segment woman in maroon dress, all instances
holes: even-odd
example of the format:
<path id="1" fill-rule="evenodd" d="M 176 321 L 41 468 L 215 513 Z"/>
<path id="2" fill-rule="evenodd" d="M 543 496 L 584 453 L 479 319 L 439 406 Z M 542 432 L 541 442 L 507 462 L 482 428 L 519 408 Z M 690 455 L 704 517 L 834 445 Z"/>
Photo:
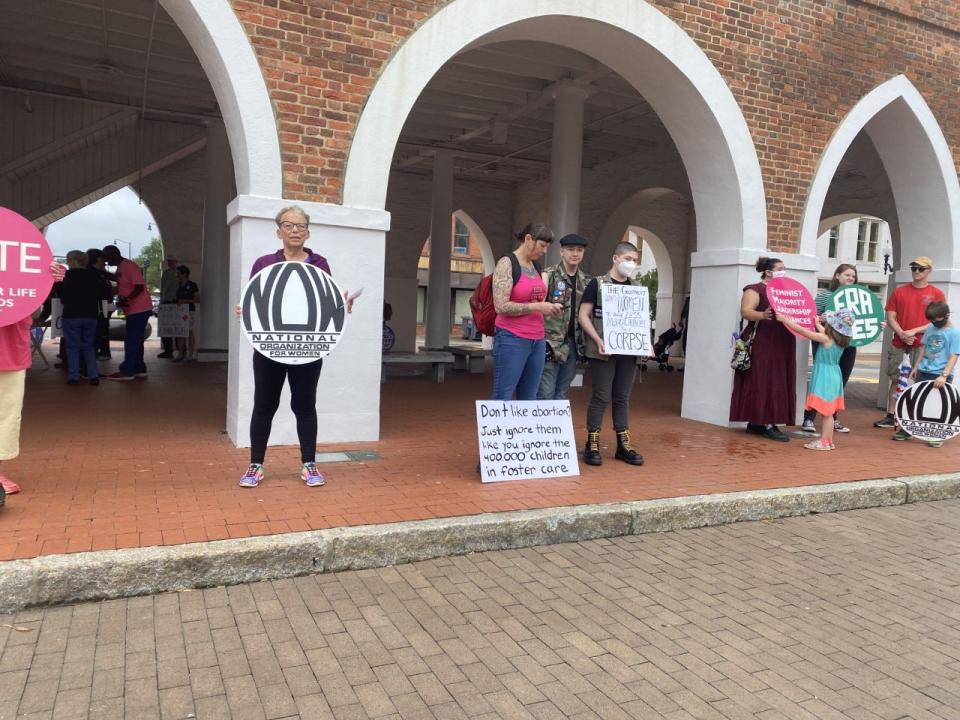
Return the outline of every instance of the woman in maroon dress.
<path id="1" fill-rule="evenodd" d="M 761 275 L 760 282 L 744 287 L 741 302 L 741 315 L 746 323 L 744 337 L 755 331 L 750 370 L 736 371 L 730 411 L 730 421 L 747 421 L 747 432 L 779 441 L 788 441 L 789 437 L 778 428 L 778 424 L 793 424 L 795 420 L 796 349 L 794 336 L 780 323 L 775 320 L 766 295 L 766 284 L 771 278 L 785 275 L 785 264 L 777 258 L 761 257 L 755 267 Z"/>

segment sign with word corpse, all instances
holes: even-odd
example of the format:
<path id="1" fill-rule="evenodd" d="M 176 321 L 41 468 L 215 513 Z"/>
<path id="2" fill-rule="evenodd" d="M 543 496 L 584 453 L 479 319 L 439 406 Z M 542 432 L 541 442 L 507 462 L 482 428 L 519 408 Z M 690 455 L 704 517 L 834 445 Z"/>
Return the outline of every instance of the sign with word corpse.
<path id="1" fill-rule="evenodd" d="M 814 298 L 808 289 L 798 281 L 788 277 L 770 279 L 767 284 L 767 297 L 773 311 L 787 317 L 805 329 L 811 331 L 815 330 L 816 307 Z M 789 331 L 797 336 L 802 337 L 799 333 Z"/>
<path id="2" fill-rule="evenodd" d="M 569 401 L 539 400 L 535 401 L 476 401 L 481 476 L 482 482 L 492 482 L 580 475 Z"/>
<path id="3" fill-rule="evenodd" d="M 29 316 L 45 301 L 51 290 L 53 279 L 49 268 L 53 260 L 52 254 L 44 237 L 28 219 L 6 208 L 0 208 L 0 326 L 11 325 Z"/>
<path id="4" fill-rule="evenodd" d="M 925 441 L 944 441 L 960 435 L 960 393 L 950 382 L 937 389 L 934 381 L 922 381 L 909 386 L 900 396 L 896 404 L 896 417 L 901 428 L 912 436 Z"/>
<path id="5" fill-rule="evenodd" d="M 281 363 L 295 365 L 310 363 L 331 353 L 340 340 L 345 322 L 346 309 L 342 292 L 330 275 L 319 268 L 307 263 L 289 261 L 269 265 L 252 277 L 244 288 L 241 304 L 241 320 L 246 336 L 256 351 Z"/>
<path id="6" fill-rule="evenodd" d="M 653 356 L 651 338 L 649 292 L 645 286 L 602 283 L 600 287 L 603 319 L 603 341 L 607 355 Z"/>
<path id="7" fill-rule="evenodd" d="M 850 343 L 851 346 L 858 347 L 872 343 L 880 337 L 885 316 L 883 303 L 877 295 L 864 286 L 856 284 L 852 284 L 838 287 L 827 300 L 827 310 L 835 311 L 841 308 L 849 308 L 854 320 L 853 333 Z"/>

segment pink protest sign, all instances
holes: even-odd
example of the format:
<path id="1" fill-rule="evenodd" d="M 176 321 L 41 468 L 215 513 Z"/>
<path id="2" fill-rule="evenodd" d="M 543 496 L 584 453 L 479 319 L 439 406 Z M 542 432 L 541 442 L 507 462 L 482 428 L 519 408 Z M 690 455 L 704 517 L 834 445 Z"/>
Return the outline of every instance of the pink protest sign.
<path id="1" fill-rule="evenodd" d="M 51 252 L 44 237 L 27 219 L 6 208 L 0 208 L 0 326 L 10 325 L 29 316 L 42 304 L 49 294 L 53 281 L 49 268 L 53 260 Z"/>
<path id="2" fill-rule="evenodd" d="M 808 289 L 798 281 L 787 277 L 769 279 L 767 286 L 767 297 L 773 310 L 789 318 L 805 329 L 813 331 L 815 327 L 816 306 L 814 298 Z M 800 337 L 799 333 L 794 334 Z"/>

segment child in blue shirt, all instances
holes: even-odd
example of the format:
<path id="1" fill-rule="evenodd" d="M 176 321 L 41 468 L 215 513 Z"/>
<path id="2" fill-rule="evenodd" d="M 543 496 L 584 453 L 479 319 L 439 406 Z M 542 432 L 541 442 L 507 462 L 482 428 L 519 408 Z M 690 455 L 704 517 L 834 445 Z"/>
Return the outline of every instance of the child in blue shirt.
<path id="1" fill-rule="evenodd" d="M 925 315 L 931 324 L 909 330 L 906 334 L 911 335 L 922 332 L 923 355 L 920 361 L 912 370 L 909 378 L 911 382 L 934 381 L 935 387 L 940 388 L 945 384 L 953 381 L 953 373 L 960 354 L 960 329 L 953 326 L 949 319 L 950 309 L 946 302 L 934 301 L 927 306 Z M 893 436 L 893 440 L 905 440 L 911 436 L 899 428 Z M 929 446 L 936 447 L 942 446 L 942 441 L 928 441 Z"/>

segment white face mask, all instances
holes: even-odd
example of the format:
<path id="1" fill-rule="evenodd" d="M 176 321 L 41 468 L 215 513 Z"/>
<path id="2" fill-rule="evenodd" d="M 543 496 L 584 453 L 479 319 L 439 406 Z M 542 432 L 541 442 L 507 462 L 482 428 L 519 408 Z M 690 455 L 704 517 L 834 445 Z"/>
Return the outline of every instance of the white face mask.
<path id="1" fill-rule="evenodd" d="M 618 263 L 617 268 L 618 272 L 623 275 L 631 278 L 637 269 L 637 263 L 631 260 L 625 260 Z"/>
<path id="2" fill-rule="evenodd" d="M 771 275 L 773 279 L 774 278 L 778 278 L 785 277 L 787 273 L 786 273 L 785 269 L 780 271 L 772 271 Z"/>

